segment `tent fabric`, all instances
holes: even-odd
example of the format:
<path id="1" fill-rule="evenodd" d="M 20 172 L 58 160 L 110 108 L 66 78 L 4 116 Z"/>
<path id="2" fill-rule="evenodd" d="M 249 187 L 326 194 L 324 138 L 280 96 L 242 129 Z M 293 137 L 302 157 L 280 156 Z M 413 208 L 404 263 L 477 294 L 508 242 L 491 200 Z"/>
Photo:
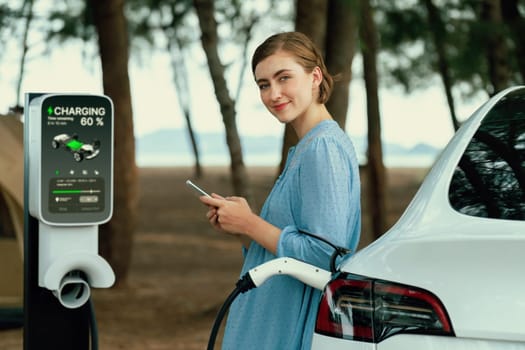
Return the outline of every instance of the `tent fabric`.
<path id="1" fill-rule="evenodd" d="M 1 144 L 0 151 L 0 189 L 4 198 L 14 225 L 16 235 L 19 245 L 20 253 L 23 253 L 23 227 L 24 179 L 24 163 L 23 140 L 23 125 L 18 115 L 10 115 L 6 116 L 0 116 L 0 140 Z"/>
<path id="2" fill-rule="evenodd" d="M 16 239 L 5 237 L 0 239 L 0 309 L 5 311 L 5 307 L 14 307 L 22 305 L 23 285 L 23 235 L 24 171 L 23 130 L 23 124 L 19 115 L 12 115 L 4 116 L 0 115 L 0 200 L 5 201 L 5 207 L 14 227 Z M 5 318 L 1 316 L 0 323 Z"/>

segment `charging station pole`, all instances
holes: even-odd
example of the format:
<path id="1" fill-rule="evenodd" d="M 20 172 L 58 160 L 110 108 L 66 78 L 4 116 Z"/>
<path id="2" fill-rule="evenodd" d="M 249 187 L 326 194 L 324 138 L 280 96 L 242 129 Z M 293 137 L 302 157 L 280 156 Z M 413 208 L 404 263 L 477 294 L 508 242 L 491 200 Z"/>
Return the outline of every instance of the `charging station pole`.
<path id="1" fill-rule="evenodd" d="M 59 350 L 88 350 L 90 346 L 90 307 L 89 303 L 90 287 L 108 287 L 112 285 L 115 277 L 108 263 L 98 255 L 98 225 L 108 221 L 112 215 L 113 135 L 112 123 L 113 113 L 111 100 L 104 96 L 27 93 L 25 99 L 24 126 L 24 350 L 48 349 Z M 99 136 L 107 149 L 101 153 L 99 144 L 85 144 L 78 139 L 76 133 L 86 137 Z M 104 115 L 97 118 L 88 115 L 96 107 L 104 110 Z M 67 134 L 75 135 L 69 141 L 64 139 Z"/>

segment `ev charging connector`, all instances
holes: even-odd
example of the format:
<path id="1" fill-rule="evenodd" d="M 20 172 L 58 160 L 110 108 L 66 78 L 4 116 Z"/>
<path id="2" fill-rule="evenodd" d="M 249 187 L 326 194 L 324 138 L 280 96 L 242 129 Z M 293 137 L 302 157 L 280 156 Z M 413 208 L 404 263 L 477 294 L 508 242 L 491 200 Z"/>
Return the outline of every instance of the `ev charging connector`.
<path id="1" fill-rule="evenodd" d="M 279 275 L 288 275 L 310 286 L 319 290 L 323 290 L 332 277 L 330 272 L 315 266 L 292 258 L 283 257 L 281 258 L 277 258 L 257 266 L 247 272 L 253 282 L 254 287 L 258 287 L 271 277 Z"/>
<path id="2" fill-rule="evenodd" d="M 109 288 L 115 283 L 115 275 L 108 262 L 98 254 L 98 226 L 110 220 L 113 208 L 113 103 L 108 97 L 101 95 L 45 94 L 31 100 L 25 126 L 28 139 L 25 143 L 29 169 L 29 212 L 38 222 L 38 285 L 53 292 L 63 306 L 70 309 L 79 308 L 89 300 L 91 287 Z"/>

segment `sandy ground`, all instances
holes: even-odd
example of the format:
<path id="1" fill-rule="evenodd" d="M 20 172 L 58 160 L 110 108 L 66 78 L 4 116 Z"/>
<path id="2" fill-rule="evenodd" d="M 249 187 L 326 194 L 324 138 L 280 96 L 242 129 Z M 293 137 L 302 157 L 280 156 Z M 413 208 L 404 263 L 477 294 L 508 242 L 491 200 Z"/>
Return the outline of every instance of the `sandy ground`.
<path id="1" fill-rule="evenodd" d="M 141 191 L 139 224 L 134 239 L 133 261 L 127 286 L 105 290 L 92 290 L 98 321 L 100 349 L 152 350 L 205 349 L 216 314 L 226 297 L 233 289 L 238 276 L 241 260 L 239 244 L 235 239 L 219 235 L 210 228 L 205 219 L 205 210 L 194 194 L 185 187 L 184 181 L 192 175 L 192 168 L 177 167 L 173 168 L 140 168 L 140 181 Z M 417 189 L 425 173 L 424 169 L 401 169 L 389 169 L 388 180 L 390 186 L 388 206 L 390 224 L 394 223 L 405 208 Z M 276 169 L 269 167 L 253 168 L 249 169 L 255 202 L 254 209 L 259 208 L 271 187 Z M 195 181 L 209 192 L 231 194 L 231 186 L 227 168 L 204 168 L 205 178 Z M 0 331 L 0 349 L 9 350 L 22 349 L 22 330 Z M 368 205 L 365 200 L 363 204 L 364 211 L 362 247 L 370 242 L 366 209 Z"/>

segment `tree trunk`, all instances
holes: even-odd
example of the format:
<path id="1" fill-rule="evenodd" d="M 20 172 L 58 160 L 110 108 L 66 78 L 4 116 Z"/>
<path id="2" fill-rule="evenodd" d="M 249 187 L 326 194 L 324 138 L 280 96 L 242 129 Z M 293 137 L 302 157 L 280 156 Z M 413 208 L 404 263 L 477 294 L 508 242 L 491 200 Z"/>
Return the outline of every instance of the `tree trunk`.
<path id="1" fill-rule="evenodd" d="M 452 91 L 452 81 L 450 75 L 449 65 L 446 53 L 445 45 L 446 43 L 446 31 L 438 9 L 431 0 L 424 0 L 424 4 L 426 8 L 427 12 L 430 30 L 437 55 L 438 66 L 438 70 L 441 76 L 450 113 L 453 126 L 455 131 L 459 129 L 460 124 L 456 116 L 455 107 Z"/>
<path id="2" fill-rule="evenodd" d="M 20 98 L 21 94 L 21 87 L 24 75 L 25 66 L 25 62 L 27 57 L 28 48 L 28 37 L 29 31 L 33 16 L 33 0 L 25 0 L 21 11 L 23 16 L 25 16 L 25 21 L 23 37 L 22 42 L 22 52 L 16 90 L 16 102 L 15 107 L 21 106 Z"/>
<path id="3" fill-rule="evenodd" d="M 203 173 L 202 167 L 200 161 L 200 156 L 199 152 L 197 139 L 194 131 L 191 119 L 190 111 L 188 108 L 184 108 L 183 113 L 186 121 L 187 129 L 190 140 L 191 145 L 195 158 L 195 163 L 194 174 L 193 176 L 198 179 L 202 177 Z"/>
<path id="4" fill-rule="evenodd" d="M 372 233 L 376 238 L 383 234 L 387 227 L 386 198 L 386 183 L 385 168 L 382 161 L 381 127 L 379 106 L 378 89 L 378 79 L 376 62 L 378 47 L 377 30 L 373 18 L 373 10 L 368 0 L 361 0 L 361 21 L 359 30 L 362 50 L 364 69 L 364 75 L 367 99 L 368 133 L 368 162 L 367 166 L 368 184 L 368 201 L 371 215 Z"/>
<path id="5" fill-rule="evenodd" d="M 510 72 L 507 61 L 508 49 L 505 43 L 503 32 L 501 8 L 500 0 L 484 0 L 482 5 L 481 20 L 487 23 L 487 39 L 486 54 L 488 59 L 489 69 L 489 76 L 492 87 L 492 91 L 488 91 L 490 95 L 493 95 L 509 86 L 509 82 Z"/>
<path id="6" fill-rule="evenodd" d="M 511 32 L 516 48 L 516 59 L 519 69 L 522 81 L 525 82 L 525 37 L 523 34 L 525 31 L 525 22 L 518 9 L 518 0 L 501 0 L 502 14 L 504 20 Z"/>
<path id="7" fill-rule="evenodd" d="M 325 44 L 327 21 L 328 5 L 329 1 L 323 0 L 296 0 L 295 30 L 303 33 L 309 37 L 314 42 L 321 52 L 324 52 L 325 48 Z"/>
<path id="8" fill-rule="evenodd" d="M 326 63 L 328 71 L 332 74 L 337 76 L 331 96 L 326 105 L 328 110 L 344 131 L 345 128 L 349 102 L 349 88 L 352 75 L 352 63 L 355 53 L 355 49 L 357 37 L 356 1 L 340 0 L 334 0 L 329 2 L 325 49 Z"/>
<path id="9" fill-rule="evenodd" d="M 218 43 L 217 24 L 214 15 L 214 5 L 213 0 L 194 0 L 193 3 L 198 17 L 201 30 L 201 40 L 203 49 L 206 55 L 209 69 L 214 87 L 217 100 L 219 104 L 226 131 L 226 141 L 229 149 L 231 160 L 231 170 L 233 187 L 236 195 L 252 198 L 249 192 L 248 178 L 246 170 L 243 160 L 241 144 L 236 124 L 236 115 L 234 102 L 230 97 L 226 82 L 224 75 L 224 68 L 220 60 L 218 52 Z"/>
<path id="10" fill-rule="evenodd" d="M 104 93 L 112 99 L 115 108 L 114 129 L 115 136 L 114 149 L 115 158 L 114 167 L 114 210 L 112 220 L 100 228 L 100 243 L 101 253 L 113 267 L 119 284 L 126 281 L 131 259 L 132 239 L 136 223 L 138 199 L 138 175 L 135 160 L 135 147 L 131 101 L 130 85 L 128 73 L 128 41 L 125 16 L 123 10 L 124 0 L 92 0 L 94 21 L 97 31 L 102 68 Z"/>

